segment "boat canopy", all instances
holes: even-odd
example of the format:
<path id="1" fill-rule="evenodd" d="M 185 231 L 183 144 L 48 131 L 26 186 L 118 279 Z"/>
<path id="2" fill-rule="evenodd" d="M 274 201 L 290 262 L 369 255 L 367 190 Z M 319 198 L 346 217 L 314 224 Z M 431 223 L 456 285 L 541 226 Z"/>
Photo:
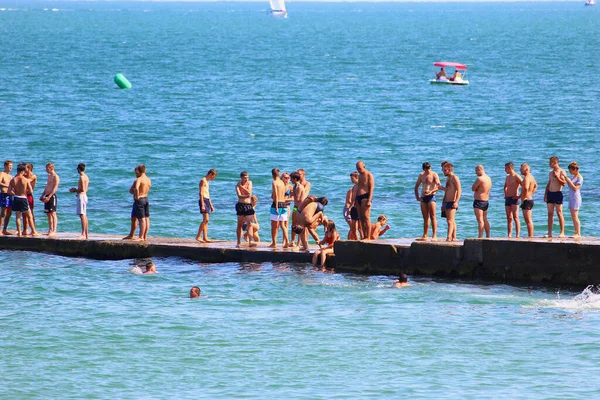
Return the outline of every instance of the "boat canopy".
<path id="1" fill-rule="evenodd" d="M 463 64 L 452 62 L 440 61 L 442 62 L 434 62 L 434 67 L 440 67 L 444 68 L 447 67 L 452 67 L 456 69 L 456 70 L 460 70 L 464 71 L 467 70 L 467 66 Z"/>
<path id="2" fill-rule="evenodd" d="M 285 1 L 283 0 L 270 0 L 270 5 L 272 10 L 275 11 L 286 11 Z"/>

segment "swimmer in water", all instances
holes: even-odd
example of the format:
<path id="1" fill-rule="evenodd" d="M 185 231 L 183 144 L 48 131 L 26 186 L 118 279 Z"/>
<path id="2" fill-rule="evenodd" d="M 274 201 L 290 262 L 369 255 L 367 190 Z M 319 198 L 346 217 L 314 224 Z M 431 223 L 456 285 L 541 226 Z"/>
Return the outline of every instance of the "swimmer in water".
<path id="1" fill-rule="evenodd" d="M 406 274 L 402 273 L 402 275 L 401 273 L 397 282 L 394 282 L 394 287 L 398 287 L 397 288 L 403 287 L 410 286 L 408 282 L 408 278 Z"/>
<path id="2" fill-rule="evenodd" d="M 150 261 L 146 263 L 146 271 L 142 274 L 155 274 L 156 272 L 156 268 L 155 264 L 151 261 Z"/>
<path id="3" fill-rule="evenodd" d="M 199 287 L 197 286 L 193 286 L 190 290 L 190 298 L 199 298 L 200 296 L 201 291 Z"/>

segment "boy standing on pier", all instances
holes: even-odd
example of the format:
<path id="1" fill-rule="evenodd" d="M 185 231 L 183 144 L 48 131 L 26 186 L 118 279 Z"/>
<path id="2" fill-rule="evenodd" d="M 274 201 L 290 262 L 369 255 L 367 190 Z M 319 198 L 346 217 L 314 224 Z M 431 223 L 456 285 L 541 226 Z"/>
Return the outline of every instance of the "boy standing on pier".
<path id="1" fill-rule="evenodd" d="M 57 210 L 57 198 L 56 194 L 60 180 L 59 176 L 55 171 L 54 164 L 50 162 L 46 164 L 46 171 L 48 174 L 47 184 L 39 200 L 44 203 L 44 211 L 47 215 L 48 221 L 48 231 L 47 235 L 50 237 L 54 237 L 56 235 L 58 222 L 56 210 Z"/>
<path id="2" fill-rule="evenodd" d="M 31 188 L 31 192 L 28 192 L 27 195 L 28 205 L 31 212 L 32 230 L 33 234 L 35 224 L 34 207 L 34 201 L 33 192 L 35 188 L 37 181 L 37 176 L 33 172 L 33 165 L 29 163 L 25 164 L 26 168 L 24 176 L 30 181 Z M 24 227 L 22 231 L 27 232 L 28 228 L 28 222 L 25 217 L 23 220 Z"/>
<path id="3" fill-rule="evenodd" d="M 241 241 L 244 223 L 246 222 L 249 247 L 256 247 L 257 243 L 251 243 L 254 237 L 253 230 L 253 225 L 252 223 L 254 218 L 255 212 L 252 202 L 252 181 L 250 181 L 247 172 L 243 171 L 240 175 L 240 182 L 237 183 L 236 188 L 236 193 L 238 197 L 238 201 L 235 207 L 237 216 L 237 227 L 236 229 L 237 243 L 236 247 L 241 247 Z"/>
<path id="4" fill-rule="evenodd" d="M 4 163 L 4 168 L 3 172 L 0 172 L 0 208 L 1 212 L 0 217 L 0 230 L 1 228 L 0 236 L 8 235 L 7 228 L 12 212 L 12 197 L 8 194 L 8 189 L 12 176 L 10 175 L 13 165 L 12 161 L 6 160 Z"/>
<path id="5" fill-rule="evenodd" d="M 436 203 L 435 194 L 438 190 L 438 186 L 441 184 L 437 173 L 431 170 L 431 166 L 429 162 L 422 163 L 423 172 L 421 172 L 418 178 L 414 189 L 416 200 L 420 202 L 420 206 L 424 222 L 424 229 L 422 237 L 416 240 L 427 240 L 428 236 L 429 224 L 431 220 L 432 232 L 432 241 L 436 240 L 437 231 L 436 208 Z M 421 195 L 419 196 L 418 190 L 421 183 L 422 185 Z"/>
<path id="6" fill-rule="evenodd" d="M 534 237 L 534 226 L 532 218 L 532 209 L 534 205 L 533 196 L 536 191 L 537 191 L 538 187 L 536 180 L 530 172 L 530 167 L 526 162 L 520 166 L 520 171 L 523 175 L 521 195 L 521 207 L 524 219 L 526 223 L 528 232 L 528 237 Z"/>
<path id="7" fill-rule="evenodd" d="M 151 180 L 147 177 L 145 165 L 141 164 L 134 169 L 136 176 L 133 189 L 134 203 L 134 213 L 139 223 L 139 235 L 138 240 L 146 241 L 150 224 L 149 217 L 149 203 L 148 196 L 151 185 Z"/>
<path id="8" fill-rule="evenodd" d="M 282 222 L 288 220 L 287 211 L 287 203 L 285 203 L 285 192 L 286 188 L 284 183 L 280 178 L 280 171 L 277 167 L 272 170 L 272 193 L 271 197 L 273 201 L 270 209 L 271 231 L 271 235 L 272 241 L 269 247 L 274 248 L 276 247 L 277 232 L 280 226 L 282 228 L 283 240 L 283 248 L 289 247 L 287 232 L 284 228 Z"/>
<path id="9" fill-rule="evenodd" d="M 492 185 L 492 179 L 485 173 L 483 165 L 480 164 L 476 166 L 475 171 L 478 177 L 472 186 L 472 190 L 474 193 L 474 200 L 473 205 L 474 211 L 478 224 L 478 238 L 482 238 L 485 230 L 486 239 L 490 237 L 490 225 L 487 216 L 487 212 L 489 205 L 489 195 Z"/>
<path id="10" fill-rule="evenodd" d="M 507 235 L 510 239 L 512 235 L 513 221 L 514 220 L 516 232 L 516 238 L 520 238 L 520 223 L 518 215 L 519 197 L 519 189 L 523 180 L 523 178 L 514 171 L 514 164 L 511 162 L 507 162 L 505 166 L 506 177 L 504 186 L 505 206 L 507 221 Z"/>
<path id="11" fill-rule="evenodd" d="M 72 193 L 76 193 L 77 199 L 77 211 L 76 211 L 80 218 L 82 227 L 82 234 L 76 239 L 88 239 L 88 230 L 87 207 L 88 197 L 87 199 L 87 194 L 89 183 L 89 179 L 87 175 L 84 171 L 86 167 L 84 163 L 80 163 L 77 167 L 77 170 L 79 174 L 78 188 L 71 187 L 69 191 Z"/>
<path id="12" fill-rule="evenodd" d="M 199 242 L 209 243 L 208 233 L 209 213 L 214 212 L 214 208 L 210 198 L 209 187 L 209 182 L 215 179 L 217 175 L 217 171 L 214 169 L 210 169 L 203 179 L 202 178 L 199 184 L 199 203 L 200 211 L 203 217 L 203 220 L 200 225 L 195 240 Z M 202 235 L 204 239 L 200 239 Z"/>
<path id="13" fill-rule="evenodd" d="M 549 173 L 549 179 L 545 191 L 544 200 L 547 204 L 548 214 L 548 232 L 546 237 L 552 237 L 552 228 L 555 209 L 559 221 L 560 229 L 559 237 L 564 237 L 564 220 L 562 207 L 563 199 L 562 188 L 566 183 L 566 172 L 558 166 L 559 159 L 555 156 L 549 158 L 549 165 L 552 169 Z"/>
<path id="14" fill-rule="evenodd" d="M 446 186 L 440 186 L 439 189 L 445 191 L 442 208 L 445 212 L 448 226 L 447 238 L 446 241 L 456 241 L 457 227 L 456 229 L 455 215 L 458 208 L 458 205 L 462 192 L 461 184 L 459 179 L 453 172 L 453 165 L 448 162 L 442 163 L 444 176 L 447 176 Z"/>

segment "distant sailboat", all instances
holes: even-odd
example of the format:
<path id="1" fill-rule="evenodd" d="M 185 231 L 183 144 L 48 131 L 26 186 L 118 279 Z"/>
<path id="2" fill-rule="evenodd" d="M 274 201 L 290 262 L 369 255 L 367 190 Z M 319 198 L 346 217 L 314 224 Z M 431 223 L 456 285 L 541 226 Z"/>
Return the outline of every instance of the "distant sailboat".
<path id="1" fill-rule="evenodd" d="M 588 0 L 585 4 L 585 6 L 594 6 L 596 4 L 595 0 Z"/>
<path id="2" fill-rule="evenodd" d="M 285 4 L 285 0 L 269 0 L 271 9 L 270 14 L 273 18 L 287 18 L 287 13 Z"/>

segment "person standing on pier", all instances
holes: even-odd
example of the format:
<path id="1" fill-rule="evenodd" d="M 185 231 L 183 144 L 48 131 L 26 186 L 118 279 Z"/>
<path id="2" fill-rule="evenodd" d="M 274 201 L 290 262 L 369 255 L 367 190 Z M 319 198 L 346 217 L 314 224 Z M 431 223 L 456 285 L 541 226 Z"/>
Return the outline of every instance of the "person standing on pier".
<path id="1" fill-rule="evenodd" d="M 448 226 L 447 237 L 446 241 L 456 241 L 457 237 L 457 229 L 455 220 L 455 216 L 458 206 L 462 191 L 460 180 L 453 172 L 453 165 L 446 161 L 443 165 L 443 172 L 447 179 L 446 186 L 440 186 L 439 189 L 445 191 L 442 208 L 446 217 Z"/>
<path id="2" fill-rule="evenodd" d="M 250 182 L 247 171 L 240 172 L 240 181 L 236 185 L 236 193 L 238 197 L 238 201 L 235 207 L 237 216 L 237 227 L 236 229 L 237 243 L 236 247 L 241 247 L 241 242 L 244 223 L 247 227 L 247 238 L 249 243 L 249 247 L 256 247 L 257 243 L 251 243 L 254 237 L 253 230 L 253 224 L 252 224 L 255 213 L 252 203 L 252 180 Z"/>
<path id="3" fill-rule="evenodd" d="M 343 214 L 345 219 L 349 226 L 349 230 L 347 238 L 349 240 L 358 240 L 359 219 L 358 212 L 355 206 L 355 200 L 356 188 L 358 181 L 358 177 L 359 175 L 357 171 L 355 171 L 350 174 L 350 178 L 353 185 L 347 192 L 346 197 L 345 205 L 343 210 Z"/>
<path id="4" fill-rule="evenodd" d="M 513 220 L 515 226 L 516 238 L 520 238 L 520 223 L 518 215 L 519 197 L 519 189 L 523 180 L 514 170 L 514 165 L 511 161 L 505 164 L 505 169 L 506 175 L 504 187 L 505 208 L 507 220 L 507 235 L 510 239 L 512 235 L 513 225 Z"/>
<path id="5" fill-rule="evenodd" d="M 293 185 L 292 193 L 294 205 L 292 209 L 292 226 L 298 225 L 298 219 L 301 211 L 300 206 L 306 197 L 304 191 L 304 187 L 301 183 L 301 176 L 299 172 L 293 172 L 289 175 Z M 291 244 L 294 249 L 298 247 L 300 242 L 300 236 L 298 236 L 296 240 L 296 233 L 292 228 L 291 239 Z"/>
<path id="6" fill-rule="evenodd" d="M 27 194 L 28 205 L 31 212 L 31 220 L 33 224 L 31 230 L 33 234 L 33 226 L 35 226 L 34 205 L 34 201 L 33 192 L 37 183 L 37 176 L 33 172 L 33 165 L 29 163 L 30 164 L 26 164 L 26 168 L 24 176 L 30 181 L 31 188 L 31 192 Z M 24 226 L 23 231 L 27 233 L 28 227 L 28 221 L 24 216 L 23 220 Z"/>
<path id="7" fill-rule="evenodd" d="M 141 164 L 135 168 L 136 179 L 134 183 L 133 195 L 134 197 L 134 213 L 139 225 L 139 233 L 138 240 L 146 241 L 150 225 L 149 216 L 150 216 L 148 195 L 151 188 L 151 180 L 147 177 L 145 165 Z"/>
<path id="8" fill-rule="evenodd" d="M 485 173 L 483 165 L 479 164 L 475 169 L 476 174 L 478 177 L 472 186 L 472 190 L 474 193 L 473 209 L 478 223 L 478 238 L 482 238 L 485 230 L 486 239 L 490 237 L 490 225 L 487 217 L 487 213 L 489 205 L 489 195 L 492 185 L 492 179 Z"/>
<path id="9" fill-rule="evenodd" d="M 217 171 L 214 169 L 210 169 L 203 179 L 201 179 L 199 183 L 199 205 L 203 220 L 200 225 L 195 240 L 199 242 L 210 243 L 208 236 L 208 232 L 209 214 L 215 211 L 210 197 L 209 186 L 209 182 L 215 179 L 217 175 Z"/>
<path id="10" fill-rule="evenodd" d="M 8 187 L 12 178 L 10 174 L 13 167 L 13 162 L 7 159 L 4 163 L 4 168 L 3 172 L 0 172 L 0 208 L 1 212 L 0 217 L 0 230 L 1 228 L 0 236 L 8 235 L 7 229 L 10 219 L 12 212 L 12 198 L 8 192 Z"/>
<path id="11" fill-rule="evenodd" d="M 559 167 L 558 163 L 559 161 L 558 157 L 554 156 L 549 158 L 549 166 L 553 169 L 549 172 L 548 181 L 545 191 L 544 200 L 547 204 L 548 216 L 548 233 L 544 237 L 553 237 L 552 230 L 554 218 L 554 212 L 556 211 L 560 227 L 560 232 L 559 237 L 564 237 L 564 219 L 562 207 L 563 199 L 562 187 L 566 184 L 566 179 L 567 177 L 565 171 Z"/>
<path id="12" fill-rule="evenodd" d="M 534 237 L 534 225 L 532 217 L 532 210 L 534 206 L 533 194 L 537 191 L 538 187 L 537 183 L 534 177 L 530 172 L 530 167 L 527 163 L 523 163 L 520 168 L 520 173 L 524 176 L 521 185 L 522 188 L 521 193 L 521 207 L 524 219 L 527 225 L 528 237 Z"/>
<path id="13" fill-rule="evenodd" d="M 583 182 L 583 178 L 579 171 L 578 163 L 574 160 L 568 167 L 569 172 L 572 174 L 573 178 L 566 177 L 566 181 L 569 186 L 569 207 L 573 222 L 574 228 L 574 233 L 573 238 L 578 238 L 581 236 L 580 225 L 580 221 L 578 216 L 578 212 L 582 202 L 580 189 Z"/>
<path id="14" fill-rule="evenodd" d="M 356 168 L 359 174 L 358 182 L 356 186 L 355 203 L 359 216 L 361 229 L 360 233 L 361 235 L 361 239 L 369 239 L 371 230 L 370 214 L 372 205 L 372 199 L 374 192 L 374 178 L 371 172 L 367 171 L 364 161 L 358 161 L 356 164 Z"/>
<path id="15" fill-rule="evenodd" d="M 287 232 L 284 228 L 282 222 L 287 220 L 287 203 L 285 203 L 285 196 L 286 186 L 280 178 L 280 171 L 277 167 L 272 170 L 272 193 L 271 197 L 273 201 L 270 209 L 271 231 L 271 235 L 272 241 L 269 247 L 276 248 L 277 231 L 281 226 L 283 237 L 283 248 L 289 247 Z"/>
<path id="16" fill-rule="evenodd" d="M 87 208 L 88 199 L 87 194 L 88 189 L 89 185 L 89 178 L 85 172 L 86 167 L 84 163 L 80 163 L 77 167 L 77 169 L 79 176 L 78 184 L 77 188 L 73 187 L 68 190 L 72 193 L 76 193 L 77 201 L 77 207 L 76 212 L 79 216 L 81 221 L 82 231 L 81 235 L 76 239 L 83 239 L 87 240 L 89 235 L 88 229 Z"/>
<path id="17" fill-rule="evenodd" d="M 435 194 L 441 184 L 437 173 L 431 170 L 431 166 L 429 162 L 422 163 L 423 172 L 420 173 L 414 189 L 416 200 L 420 202 L 420 206 L 424 222 L 424 228 L 422 237 L 418 239 L 422 241 L 427 240 L 429 227 L 431 220 L 432 234 L 432 241 L 436 240 L 437 236 L 436 203 Z M 419 195 L 419 186 L 422 186 L 421 195 Z"/>
<path id="18" fill-rule="evenodd" d="M 304 169 L 298 169 L 298 171 L 297 171 L 300 176 L 300 182 L 303 188 L 303 191 L 304 197 L 302 201 L 310 194 L 311 187 L 311 183 L 310 182 L 306 180 L 306 173 Z"/>
<path id="19" fill-rule="evenodd" d="M 294 202 L 293 190 L 293 186 L 290 182 L 291 178 L 290 173 L 284 172 L 281 177 L 285 187 L 284 197 L 284 201 L 287 205 L 286 218 L 285 220 L 281 222 L 282 228 L 285 233 L 285 238 L 289 238 L 289 221 L 291 214 L 291 203 Z M 293 244 L 288 241 L 287 243 L 282 243 L 284 244 L 284 248 L 293 247 Z"/>
<path id="20" fill-rule="evenodd" d="M 38 235 L 31 217 L 31 213 L 27 197 L 28 192 L 32 191 L 30 181 L 25 176 L 26 167 L 24 164 L 20 164 L 17 168 L 17 175 L 9 182 L 8 193 L 14 197 L 13 200 L 12 207 L 16 214 L 17 236 L 26 236 L 27 234 L 26 230 L 21 231 L 21 217 L 28 222 L 31 227 L 33 237 Z"/>
<path id="21" fill-rule="evenodd" d="M 56 211 L 57 209 L 57 198 L 56 194 L 60 180 L 59 176 L 55 171 L 54 163 L 46 163 L 46 170 L 48 174 L 47 184 L 39 200 L 44 203 L 44 211 L 47 215 L 48 221 L 48 236 L 52 237 L 56 236 L 58 220 Z"/>

